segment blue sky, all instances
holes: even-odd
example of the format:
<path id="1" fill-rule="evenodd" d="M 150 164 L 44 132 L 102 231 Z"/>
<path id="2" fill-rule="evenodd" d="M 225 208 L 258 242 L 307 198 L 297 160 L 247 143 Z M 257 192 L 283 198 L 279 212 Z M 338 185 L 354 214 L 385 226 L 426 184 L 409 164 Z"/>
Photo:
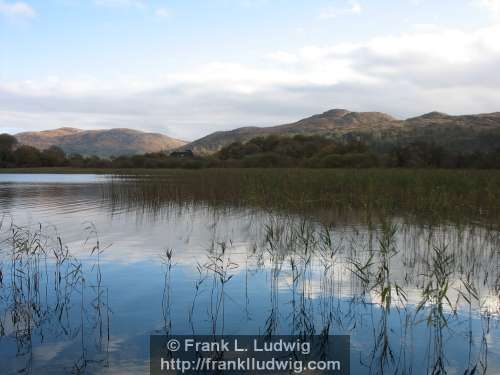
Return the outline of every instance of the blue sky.
<path id="1" fill-rule="evenodd" d="M 500 76 L 497 72 L 500 56 L 500 0 L 309 0 L 151 0 L 0 0 L 0 131 L 14 132 L 70 126 L 84 128 L 128 127 L 148 131 L 157 131 L 190 140 L 214 131 L 249 125 L 275 125 L 338 107 L 361 111 L 383 111 L 402 118 L 436 110 L 451 114 L 500 111 Z"/>

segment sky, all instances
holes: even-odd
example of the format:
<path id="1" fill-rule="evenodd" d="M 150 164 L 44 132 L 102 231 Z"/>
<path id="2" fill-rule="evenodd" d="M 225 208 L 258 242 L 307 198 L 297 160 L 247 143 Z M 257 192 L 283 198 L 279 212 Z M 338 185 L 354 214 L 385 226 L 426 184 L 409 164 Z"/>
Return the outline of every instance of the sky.
<path id="1" fill-rule="evenodd" d="M 163 133 L 180 139 L 193 140 L 212 132 L 244 126 L 269 126 L 290 122 L 335 108 L 343 108 L 355 111 L 381 111 L 402 119 L 434 111 L 456 114 L 495 112 L 500 110 L 500 0 L 140 0 L 0 0 L 0 133 L 42 130 L 66 126 L 90 129 L 123 127 Z"/>

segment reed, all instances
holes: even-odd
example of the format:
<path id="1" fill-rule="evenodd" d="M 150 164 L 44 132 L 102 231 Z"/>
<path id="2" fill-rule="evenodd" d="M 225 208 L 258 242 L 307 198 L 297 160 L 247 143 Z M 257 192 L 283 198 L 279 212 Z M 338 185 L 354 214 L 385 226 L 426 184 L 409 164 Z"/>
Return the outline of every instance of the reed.
<path id="1" fill-rule="evenodd" d="M 85 242 L 91 247 L 90 258 L 94 258 L 90 270 L 84 271 L 84 263 L 72 255 L 55 228 L 39 225 L 36 229 L 9 224 L 7 228 L 0 226 L 0 255 L 2 259 L 9 258 L 10 264 L 3 274 L 0 286 L 0 339 L 6 334 L 3 319 L 10 319 L 10 336 L 15 338 L 18 359 L 25 361 L 20 372 L 32 372 L 32 350 L 37 339 L 43 341 L 45 331 L 50 331 L 52 335 L 69 340 L 80 337 L 81 351 L 79 357 L 73 359 L 73 372 L 82 373 L 88 365 L 97 363 L 101 366 L 106 365 L 109 346 L 109 310 L 107 289 L 102 284 L 99 255 L 102 251 L 98 238 L 93 245 L 89 236 Z M 94 274 L 95 285 L 92 281 L 87 282 L 86 277 Z M 97 232 L 90 231 L 91 236 L 97 236 Z M 74 318 L 79 315 L 79 323 Z M 89 346 L 93 339 L 95 345 Z"/>
<path id="2" fill-rule="evenodd" d="M 451 221 L 455 223 L 481 223 L 498 227 L 500 215 L 500 171 L 414 170 L 321 170 L 283 169 L 271 170 L 211 169 L 194 171 L 174 170 L 148 176 L 134 175 L 115 177 L 114 182 L 103 186 L 103 197 L 117 207 L 125 206 L 154 211 L 166 209 L 174 204 L 187 206 L 200 204 L 218 208 L 253 207 L 280 211 L 304 213 L 317 216 L 322 215 L 326 217 L 356 215 L 365 222 L 389 216 L 397 215 L 424 222 Z"/>

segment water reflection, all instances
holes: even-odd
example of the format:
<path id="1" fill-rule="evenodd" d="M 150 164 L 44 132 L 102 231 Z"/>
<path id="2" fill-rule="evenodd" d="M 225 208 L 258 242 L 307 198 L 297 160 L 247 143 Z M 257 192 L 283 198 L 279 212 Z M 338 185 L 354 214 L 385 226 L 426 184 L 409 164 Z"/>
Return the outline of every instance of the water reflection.
<path id="1" fill-rule="evenodd" d="M 36 231 L 10 224 L 6 229 L 2 221 L 0 228 L 4 230 L 1 244 L 0 283 L 1 292 L 0 317 L 0 352 L 2 356 L 2 370 L 8 373 L 32 373 L 34 369 L 43 366 L 51 371 L 57 368 L 79 373 L 92 364 L 106 365 L 107 359 L 107 349 L 109 341 L 109 309 L 107 304 L 108 290 L 103 286 L 100 265 L 100 256 L 101 250 L 97 236 L 89 254 L 96 259 L 89 271 L 83 270 L 88 266 L 72 256 L 68 247 L 64 246 L 60 237 L 47 235 L 41 226 Z M 68 351 L 74 353 L 69 358 L 65 358 Z M 94 237 L 95 233 L 92 228 L 88 235 Z M 14 361 L 7 359 L 14 356 Z M 92 239 L 88 237 L 86 242 Z"/>
<path id="2" fill-rule="evenodd" d="M 485 226 L 414 222 L 402 216 L 381 217 L 368 221 L 363 213 L 336 216 L 319 211 L 314 215 L 210 203 L 202 200 L 161 201 L 148 195 L 141 199 L 112 195 L 109 189 L 128 182 L 103 179 L 66 184 L 64 180 L 39 184 L 19 178 L 15 184 L 0 181 L 0 206 L 3 212 L 2 239 L 0 254 L 0 353 L 7 373 L 14 373 L 21 369 L 38 374 L 77 373 L 147 373 L 147 335 L 154 333 L 177 334 L 289 334 L 305 336 L 315 333 L 351 334 L 353 374 L 495 374 L 500 372 L 500 357 L 498 317 L 500 312 L 499 233 Z"/>

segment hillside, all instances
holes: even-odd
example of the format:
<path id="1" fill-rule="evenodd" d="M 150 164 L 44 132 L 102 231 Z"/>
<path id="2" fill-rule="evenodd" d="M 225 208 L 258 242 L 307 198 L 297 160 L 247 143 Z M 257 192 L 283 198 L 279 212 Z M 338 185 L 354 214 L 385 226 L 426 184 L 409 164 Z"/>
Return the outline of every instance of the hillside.
<path id="1" fill-rule="evenodd" d="M 208 154 L 216 152 L 226 145 L 237 141 L 244 142 L 258 136 L 280 135 L 289 136 L 300 134 L 309 135 L 340 136 L 349 133 L 360 131 L 365 131 L 370 132 L 396 129 L 402 127 L 402 122 L 388 115 L 377 112 L 352 112 L 340 109 L 334 109 L 321 114 L 312 116 L 294 123 L 269 127 L 244 127 L 229 131 L 216 132 L 193 142 L 185 146 L 200 154 Z"/>
<path id="2" fill-rule="evenodd" d="M 404 143 L 419 141 L 432 142 L 442 146 L 452 151 L 473 152 L 477 151 L 484 152 L 494 151 L 500 148 L 500 113 L 453 116 L 437 112 L 432 112 L 418 117 L 407 119 L 404 123 L 404 132 L 398 135 L 399 139 Z"/>
<path id="3" fill-rule="evenodd" d="M 30 132 L 18 133 L 15 136 L 21 144 L 29 145 L 41 149 L 45 149 L 51 146 L 59 146 L 68 154 L 75 153 L 86 155 L 95 155 L 103 157 L 148 153 L 174 149 L 183 146 L 186 142 L 160 134 L 143 132 L 130 129 L 88 130 L 84 130 L 72 128 L 61 128 L 57 129 L 37 132 Z"/>
<path id="4" fill-rule="evenodd" d="M 15 136 L 21 144 L 31 145 L 40 149 L 45 149 L 53 145 L 59 146 L 67 153 L 78 153 L 84 155 L 95 155 L 103 157 L 138 154 L 179 149 L 191 149 L 195 153 L 201 155 L 213 154 L 233 142 L 245 142 L 255 137 L 275 135 L 285 136 L 304 135 L 317 135 L 333 139 L 360 139 L 379 149 L 386 149 L 398 144 L 406 144 L 419 141 L 443 146 L 451 151 L 466 152 L 480 151 L 484 152 L 493 151 L 500 147 L 500 113 L 453 116 L 438 112 L 433 112 L 404 120 L 400 120 L 381 112 L 354 112 L 342 109 L 335 109 L 292 123 L 268 127 L 243 127 L 228 131 L 215 132 L 190 143 L 168 137 L 162 134 L 148 133 L 127 129 L 93 130 L 88 131 L 74 128 L 62 128 L 44 131 L 19 133 Z"/>
<path id="5" fill-rule="evenodd" d="M 216 132 L 183 146 L 201 154 L 210 154 L 216 152 L 226 145 L 237 141 L 244 142 L 258 136 L 280 135 L 285 136 L 291 136 L 299 134 L 308 135 L 319 135 L 331 138 L 357 138 L 382 146 L 397 143 L 407 143 L 415 141 L 434 142 L 455 150 L 469 151 L 489 149 L 498 147 L 500 138 L 500 113 L 459 116 L 452 116 L 436 112 L 405 120 L 399 120 L 381 112 L 353 112 L 341 109 L 335 109 L 299 121 L 294 123 L 269 127 L 244 127 L 229 131 Z"/>

